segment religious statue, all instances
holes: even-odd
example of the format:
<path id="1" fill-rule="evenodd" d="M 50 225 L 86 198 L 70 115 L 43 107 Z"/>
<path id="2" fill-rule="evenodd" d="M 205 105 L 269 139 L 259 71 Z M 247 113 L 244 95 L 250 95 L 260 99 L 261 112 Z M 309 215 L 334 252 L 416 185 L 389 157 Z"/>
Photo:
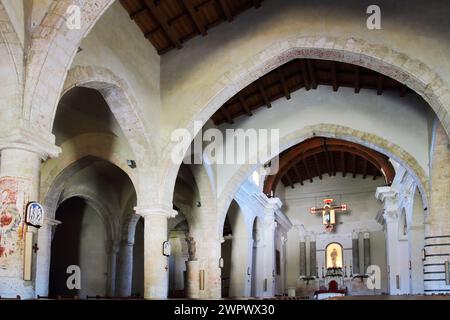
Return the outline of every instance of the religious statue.
<path id="1" fill-rule="evenodd" d="M 186 239 L 187 243 L 188 243 L 188 247 L 189 261 L 196 261 L 196 243 L 193 237 L 192 236 L 188 236 Z"/>
<path id="2" fill-rule="evenodd" d="M 330 254 L 331 259 L 332 263 L 332 267 L 335 268 L 337 267 L 337 259 L 338 253 L 335 247 Z"/>

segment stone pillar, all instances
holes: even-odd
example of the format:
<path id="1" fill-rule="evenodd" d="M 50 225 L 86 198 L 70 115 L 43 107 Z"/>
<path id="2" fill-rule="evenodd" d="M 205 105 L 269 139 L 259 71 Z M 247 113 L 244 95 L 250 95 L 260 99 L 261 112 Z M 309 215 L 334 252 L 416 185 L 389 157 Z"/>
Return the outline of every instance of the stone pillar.
<path id="1" fill-rule="evenodd" d="M 134 242 L 126 241 L 122 241 L 120 248 L 118 263 L 118 267 L 117 280 L 116 282 L 117 286 L 116 295 L 123 297 L 127 297 L 131 296 L 132 290 L 133 268 L 133 256 Z"/>
<path id="2" fill-rule="evenodd" d="M 35 297 L 36 262 L 36 253 L 32 253 L 32 261 L 31 280 L 24 281 L 24 261 L 26 236 L 32 237 L 32 244 L 38 244 L 38 229 L 24 224 L 26 205 L 31 201 L 39 201 L 39 182 L 41 161 L 49 156 L 56 156 L 59 152 L 59 148 L 42 140 L 35 134 L 27 133 L 22 130 L 12 131 L 10 137 L 0 139 L 1 162 L 0 167 L 0 189 L 1 203 L 0 212 L 2 219 L 0 247 L 0 295 L 6 297 L 19 295 L 24 299 Z M 44 252 L 47 248 L 41 247 Z M 46 284 L 40 283 L 41 287 Z"/>
<path id="3" fill-rule="evenodd" d="M 50 269 L 51 251 L 51 244 L 56 226 L 62 222 L 46 217 L 43 226 L 39 229 L 38 233 L 38 252 L 36 266 L 36 295 L 44 296 L 48 296 L 49 284 Z"/>
<path id="4" fill-rule="evenodd" d="M 306 243 L 305 241 L 301 241 L 300 244 L 300 276 L 306 276 Z"/>
<path id="5" fill-rule="evenodd" d="M 200 274 L 199 261 L 186 261 L 186 298 L 195 299 L 200 298 L 199 289 L 200 291 Z"/>
<path id="6" fill-rule="evenodd" d="M 136 208 L 136 213 L 144 217 L 144 299 L 166 299 L 168 295 L 168 257 L 163 255 L 163 243 L 168 241 L 167 219 L 176 216 L 176 211 L 164 208 Z"/>
<path id="7" fill-rule="evenodd" d="M 365 232 L 363 236 L 364 262 L 364 273 L 368 272 L 367 271 L 367 269 L 371 264 L 371 251 L 370 238 L 370 234 L 369 232 Z"/>
<path id="8" fill-rule="evenodd" d="M 111 297 L 114 297 L 116 293 L 116 281 L 117 261 L 118 255 L 120 248 L 119 243 L 116 241 L 107 241 L 106 247 L 107 245 L 108 263 L 108 267 L 107 290 L 107 295 Z"/>
<path id="9" fill-rule="evenodd" d="M 400 276 L 399 263 L 400 263 L 398 253 L 399 255 L 398 238 L 398 221 L 399 215 L 397 211 L 386 211 L 383 215 L 385 223 L 386 241 L 387 260 L 388 270 L 388 286 L 390 294 L 398 294 L 401 292 L 400 287 L 398 284 L 398 280 Z"/>
<path id="10" fill-rule="evenodd" d="M 131 296 L 132 292 L 133 270 L 133 253 L 135 237 L 136 226 L 140 218 L 140 216 L 136 214 L 132 214 L 129 218 L 124 225 L 122 231 L 122 240 L 120 246 L 120 250 L 118 259 L 116 287 L 116 295 L 123 297 L 127 297 Z"/>
<path id="11" fill-rule="evenodd" d="M 359 233 L 357 232 L 353 232 L 352 237 L 352 270 L 354 275 L 356 275 L 360 274 L 359 249 Z"/>

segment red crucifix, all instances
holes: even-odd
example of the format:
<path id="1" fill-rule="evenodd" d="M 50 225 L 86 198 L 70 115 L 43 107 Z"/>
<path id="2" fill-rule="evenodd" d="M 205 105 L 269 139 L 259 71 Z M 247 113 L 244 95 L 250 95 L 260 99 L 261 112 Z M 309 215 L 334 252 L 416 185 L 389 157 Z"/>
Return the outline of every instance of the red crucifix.
<path id="1" fill-rule="evenodd" d="M 325 231 L 329 233 L 333 231 L 334 226 L 336 222 L 336 218 L 335 215 L 337 211 L 347 211 L 347 205 L 343 204 L 339 206 L 333 206 L 332 204 L 334 200 L 330 198 L 326 199 L 323 200 L 323 201 L 325 205 L 321 208 L 312 207 L 309 211 L 313 214 L 320 212 L 322 213 L 323 220 L 323 224 L 325 227 Z"/>

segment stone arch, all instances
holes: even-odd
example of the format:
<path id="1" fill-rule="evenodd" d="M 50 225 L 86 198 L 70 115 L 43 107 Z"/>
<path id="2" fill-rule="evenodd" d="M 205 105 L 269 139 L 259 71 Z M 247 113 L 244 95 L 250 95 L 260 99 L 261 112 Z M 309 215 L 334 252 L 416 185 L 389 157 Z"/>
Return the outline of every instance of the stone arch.
<path id="1" fill-rule="evenodd" d="M 76 152 L 63 152 L 57 161 L 52 159 L 47 161 L 43 166 L 43 172 L 48 173 L 42 176 L 41 191 L 42 201 L 50 218 L 54 218 L 59 198 L 65 186 L 67 179 L 77 172 L 90 164 L 95 158 L 104 160 L 113 164 L 125 173 L 130 179 L 135 189 L 138 198 L 139 198 L 138 179 L 138 174 L 128 167 L 124 159 L 127 159 L 116 152 L 111 153 L 107 146 L 115 143 L 119 143 L 114 136 L 107 134 L 82 134 L 66 142 L 62 146 L 63 150 L 70 148 L 76 150 Z M 95 139 L 96 143 L 92 143 Z"/>
<path id="2" fill-rule="evenodd" d="M 23 48 L 19 38 L 10 20 L 7 12 L 1 1 L 0 4 L 0 70 L 2 70 L 2 84 L 0 88 L 0 110 L 8 110 L 8 112 L 2 111 L 1 114 L 2 123 L 6 125 L 9 124 L 16 124 L 20 113 L 20 108 L 22 104 L 23 72 Z"/>
<path id="3" fill-rule="evenodd" d="M 132 149 L 140 164 L 143 165 L 144 159 L 151 162 L 156 153 L 153 142 L 149 136 L 142 120 L 143 116 L 137 106 L 137 102 L 125 81 L 118 77 L 111 71 L 107 68 L 91 66 L 78 66 L 69 70 L 61 96 L 62 96 L 74 87 L 84 87 L 94 89 L 100 92 L 120 126 Z M 53 123 L 56 112 L 56 108 L 54 108 L 51 122 Z"/>
<path id="4" fill-rule="evenodd" d="M 95 194 L 86 188 L 75 188 L 68 191 L 60 200 L 57 205 L 58 206 L 68 199 L 77 197 L 85 200 L 95 211 L 98 215 L 102 221 L 106 231 L 107 236 L 107 240 L 110 241 L 117 239 L 118 233 L 117 223 L 114 222 L 113 216 L 110 209 L 104 204 L 100 201 L 96 199 Z"/>
<path id="5" fill-rule="evenodd" d="M 197 107 L 198 112 L 191 114 L 186 123 L 187 129 L 195 136 L 201 128 L 194 121 L 201 121 L 203 125 L 225 102 L 242 89 L 254 81 L 276 68 L 296 58 L 325 59 L 354 64 L 373 70 L 390 77 L 406 85 L 424 98 L 437 115 L 448 135 L 450 135 L 450 94 L 447 83 L 434 71 L 425 64 L 391 48 L 381 45 L 369 43 L 362 39 L 352 38 L 341 38 L 324 36 L 301 37 L 284 39 L 274 43 L 245 62 L 234 67 L 223 75 L 208 88 L 205 88 Z M 165 184 L 164 193 L 169 194 L 173 193 L 173 189 L 179 164 L 170 162 L 165 166 L 166 170 L 163 174 Z"/>
<path id="6" fill-rule="evenodd" d="M 88 33 L 102 15 L 115 0 L 101 0 L 91 1 L 71 0 L 65 1 L 53 0 L 40 25 L 32 32 L 27 69 L 27 77 L 25 85 L 24 106 L 24 115 L 26 120 L 30 121 L 31 128 L 47 136 L 51 131 L 52 117 L 60 96 L 68 70 L 78 50 L 80 42 Z M 68 28 L 66 24 L 68 8 L 73 5 L 77 5 L 80 9 L 82 18 L 81 28 Z"/>
<path id="7" fill-rule="evenodd" d="M 428 178 L 423 169 L 414 158 L 400 147 L 388 141 L 373 134 L 367 133 L 350 128 L 331 124 L 320 124 L 303 128 L 281 138 L 279 151 L 281 152 L 307 139 L 317 136 L 321 136 L 354 142 L 373 149 L 393 159 L 406 168 L 413 177 L 420 191 L 425 208 L 427 207 L 429 192 Z M 218 212 L 219 224 L 218 235 L 223 227 L 227 211 L 230 204 L 245 178 L 246 180 L 256 168 L 264 163 L 262 163 L 254 165 L 249 164 L 241 166 L 239 170 L 235 173 L 224 188 L 218 200 Z M 267 161 L 271 159 L 264 159 Z"/>

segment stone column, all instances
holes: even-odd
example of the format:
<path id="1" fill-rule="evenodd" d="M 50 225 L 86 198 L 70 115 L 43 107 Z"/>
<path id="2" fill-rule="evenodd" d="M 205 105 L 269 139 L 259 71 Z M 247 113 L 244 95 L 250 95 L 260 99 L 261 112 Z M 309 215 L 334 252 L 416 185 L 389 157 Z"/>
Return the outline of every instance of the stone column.
<path id="1" fill-rule="evenodd" d="M 186 261 L 186 298 L 195 299 L 200 298 L 199 289 L 200 291 L 200 274 L 199 261 L 195 260 L 197 261 Z"/>
<path id="2" fill-rule="evenodd" d="M 428 212 L 425 222 L 425 237 L 424 286 L 425 293 L 450 293 L 450 285 L 446 285 L 444 272 L 445 268 L 445 261 L 450 260 L 450 225 L 449 221 L 450 203 L 449 199 L 450 185 L 450 153 L 449 140 L 441 124 L 436 120 L 432 150 L 430 170 L 430 198 Z"/>
<path id="3" fill-rule="evenodd" d="M 118 255 L 120 248 L 119 243 L 116 241 L 107 241 L 106 247 L 107 245 L 108 261 L 108 267 L 107 290 L 107 295 L 111 297 L 114 297 L 116 293 L 116 281 L 117 261 Z"/>
<path id="4" fill-rule="evenodd" d="M 383 215 L 385 223 L 386 241 L 387 258 L 388 270 L 388 285 L 390 294 L 400 294 L 400 289 L 397 285 L 397 277 L 400 277 L 399 267 L 398 246 L 398 221 L 399 215 L 397 211 L 386 211 Z"/>
<path id="5" fill-rule="evenodd" d="M 352 270 L 354 275 L 356 275 L 360 274 L 359 255 L 359 233 L 357 232 L 353 232 L 352 235 Z"/>
<path id="6" fill-rule="evenodd" d="M 175 216 L 177 212 L 171 209 L 163 208 L 136 208 L 136 213 L 144 217 L 144 299 L 166 299 L 168 295 L 168 257 L 163 255 L 163 243 L 168 241 L 168 223 L 167 219 Z"/>
<path id="7" fill-rule="evenodd" d="M 36 268 L 36 295 L 44 296 L 48 296 L 49 284 L 50 269 L 51 251 L 51 244 L 56 226 L 62 222 L 46 217 L 43 226 L 39 229 L 38 233 L 38 247 L 39 249 L 37 257 Z"/>
<path id="8" fill-rule="evenodd" d="M 116 295 L 123 297 L 127 297 L 131 296 L 132 292 L 133 268 L 133 251 L 134 247 L 135 235 L 136 226 L 141 216 L 134 214 L 129 217 L 123 228 L 122 240 L 120 245 L 120 249 L 118 261 L 117 275 L 116 286 Z"/>
<path id="9" fill-rule="evenodd" d="M 117 286 L 116 295 L 123 297 L 127 297 L 131 296 L 132 292 L 133 266 L 133 256 L 134 242 L 128 241 L 122 241 L 120 247 L 119 257 L 118 262 L 118 267 L 117 280 L 116 282 Z"/>
<path id="10" fill-rule="evenodd" d="M 32 236 L 32 244 L 38 244 L 38 229 L 30 226 L 23 228 L 24 224 L 26 205 L 31 201 L 39 201 L 39 185 L 41 161 L 49 156 L 55 156 L 59 153 L 59 149 L 50 143 L 46 142 L 35 134 L 28 133 L 23 130 L 12 131 L 9 137 L 0 139 L 1 162 L 0 167 L 0 185 L 2 225 L 0 232 L 1 236 L 0 249 L 0 295 L 6 297 L 19 295 L 24 299 L 35 297 L 36 262 L 36 253 L 32 254 L 32 274 L 30 282 L 24 280 L 25 235 Z M 47 249 L 42 247 L 40 249 L 45 251 Z"/>

